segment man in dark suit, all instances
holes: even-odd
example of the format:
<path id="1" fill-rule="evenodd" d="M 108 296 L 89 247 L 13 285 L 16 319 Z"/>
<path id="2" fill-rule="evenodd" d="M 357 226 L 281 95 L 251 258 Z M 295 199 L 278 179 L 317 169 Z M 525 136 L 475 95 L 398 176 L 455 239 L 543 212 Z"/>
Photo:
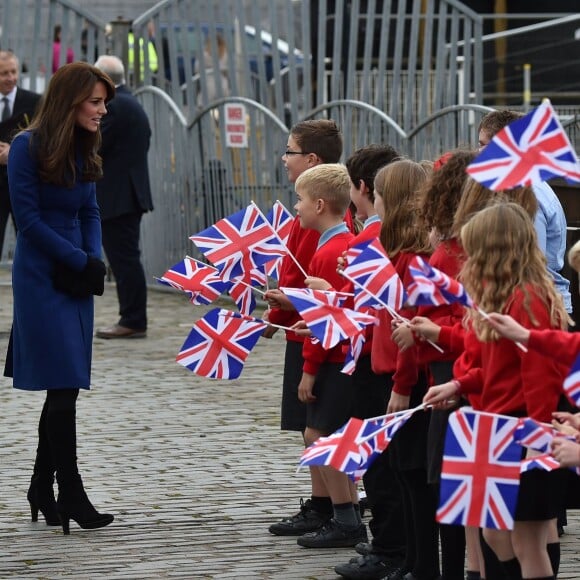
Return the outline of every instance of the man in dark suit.
<path id="1" fill-rule="evenodd" d="M 120 317 L 119 321 L 110 327 L 97 330 L 97 338 L 138 338 L 146 336 L 147 324 L 146 302 L 147 298 L 146 280 L 140 257 L 140 227 L 142 214 L 153 209 L 149 177 L 147 156 L 150 143 L 151 131 L 148 119 L 141 105 L 125 85 L 124 67 L 119 57 L 108 55 L 99 57 L 95 65 L 108 74 L 116 86 L 116 95 L 107 105 L 108 112 L 101 121 L 102 145 L 100 153 L 103 160 L 103 178 L 97 182 L 97 198 L 101 213 L 103 247 L 116 282 Z"/>
<path id="2" fill-rule="evenodd" d="M 11 51 L 0 51 L 0 258 L 1 260 L 6 227 L 9 216 L 12 215 L 9 195 L 7 173 L 7 163 L 10 144 L 15 134 L 30 123 L 40 100 L 40 95 L 23 89 L 17 86 L 19 73 L 19 63 L 17 57 Z"/>

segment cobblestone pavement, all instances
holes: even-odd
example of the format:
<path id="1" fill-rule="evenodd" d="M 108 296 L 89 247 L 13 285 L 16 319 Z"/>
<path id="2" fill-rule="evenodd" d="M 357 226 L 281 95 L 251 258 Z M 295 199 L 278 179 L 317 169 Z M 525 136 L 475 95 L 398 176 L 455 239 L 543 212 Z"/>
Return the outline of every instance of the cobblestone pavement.
<path id="1" fill-rule="evenodd" d="M 295 511 L 300 497 L 308 494 L 308 474 L 295 472 L 301 444 L 296 434 L 279 432 L 279 405 L 284 340 L 280 332 L 271 340 L 261 340 L 251 354 L 238 381 L 216 381 L 200 378 L 175 363 L 175 356 L 193 322 L 208 309 L 191 306 L 182 295 L 152 290 L 149 297 L 150 326 L 147 339 L 94 341 L 93 389 L 81 393 L 78 406 L 79 464 L 90 497 L 98 509 L 116 514 L 114 524 L 101 530 L 83 531 L 72 521 L 70 536 L 64 537 L 61 530 L 31 523 L 26 496 L 33 461 L 36 425 L 45 394 L 14 391 L 8 379 L 0 378 L 0 578 L 61 578 L 94 579 L 196 578 L 334 579 L 333 565 L 347 561 L 354 554 L 352 550 L 310 550 L 298 547 L 294 538 L 272 537 L 267 531 L 268 524 Z M 577 551 L 580 519 L 572 512 L 563 542 L 562 579 L 580 578 L 580 558 Z M 11 315 L 11 293 L 8 270 L 0 270 L 0 352 L 4 358 Z M 96 299 L 96 326 L 106 326 L 118 319 L 114 286 L 108 284 L 104 297 Z"/>

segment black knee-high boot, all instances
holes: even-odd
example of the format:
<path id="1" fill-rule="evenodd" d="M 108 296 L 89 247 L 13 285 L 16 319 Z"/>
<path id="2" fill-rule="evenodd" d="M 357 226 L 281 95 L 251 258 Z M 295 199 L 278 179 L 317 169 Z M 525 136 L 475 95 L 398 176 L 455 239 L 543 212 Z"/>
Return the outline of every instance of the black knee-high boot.
<path id="1" fill-rule="evenodd" d="M 61 523 L 57 510 L 57 506 L 54 493 L 54 474 L 55 470 L 50 451 L 46 422 L 48 405 L 46 400 L 45 400 L 39 421 L 38 430 L 38 444 L 32 478 L 27 495 L 31 511 L 31 518 L 34 523 L 38 520 L 38 513 L 40 510 L 48 526 L 59 526 Z"/>
<path id="2" fill-rule="evenodd" d="M 56 389 L 47 391 L 48 408 L 47 413 L 47 421 L 49 440 L 55 467 L 59 491 L 57 507 L 62 524 L 64 533 L 69 534 L 69 522 L 71 518 L 84 529 L 93 529 L 103 527 L 111 523 L 115 517 L 110 514 L 101 514 L 96 511 L 86 495 L 77 465 L 76 446 L 76 399 L 78 395 L 78 389 Z"/>

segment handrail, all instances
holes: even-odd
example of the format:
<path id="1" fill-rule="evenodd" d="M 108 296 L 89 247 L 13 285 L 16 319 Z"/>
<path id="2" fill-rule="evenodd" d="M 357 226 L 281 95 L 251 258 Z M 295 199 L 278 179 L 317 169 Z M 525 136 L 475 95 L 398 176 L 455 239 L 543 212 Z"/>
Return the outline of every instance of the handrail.
<path id="1" fill-rule="evenodd" d="M 220 106 L 231 102 L 236 103 L 242 103 L 247 104 L 261 112 L 281 129 L 288 133 L 288 129 L 284 123 L 269 109 L 260 103 L 246 97 L 236 96 L 218 98 L 199 111 L 187 126 L 189 128 L 193 127 L 198 121 L 198 120 L 208 112 Z"/>
<path id="2" fill-rule="evenodd" d="M 379 117 L 389 125 L 403 138 L 407 137 L 406 133 L 392 118 L 376 107 L 363 102 L 349 99 L 340 99 L 323 103 L 304 115 L 304 120 L 310 119 L 319 113 L 333 107 L 347 105 L 352 106 L 359 109 L 363 109 L 376 115 Z"/>
<path id="3" fill-rule="evenodd" d="M 482 42 L 515 36 L 528 32 L 532 32 L 543 29 L 580 20 L 580 14 L 573 14 L 571 15 L 554 19 L 548 21 L 516 28 L 505 31 L 484 35 L 480 38 Z M 455 43 L 452 46 L 464 46 L 468 43 L 473 44 L 476 40 L 473 38 L 466 40 L 462 40 Z M 450 48 L 452 45 L 451 43 L 446 43 L 446 48 Z"/>
<path id="4" fill-rule="evenodd" d="M 146 85 L 148 86 L 141 87 L 134 91 L 134 96 L 137 96 L 143 93 L 152 93 L 162 98 L 162 100 L 166 102 L 175 114 L 184 127 L 187 127 L 187 118 L 183 114 L 179 108 L 174 101 L 166 92 L 159 88 L 151 85 Z"/>
<path id="5" fill-rule="evenodd" d="M 494 111 L 495 109 L 481 105 L 473 104 L 465 104 L 463 105 L 454 105 L 446 107 L 440 110 L 428 117 L 418 125 L 406 136 L 409 140 L 414 137 L 417 133 L 434 120 L 451 112 L 462 111 L 473 111 L 485 113 Z"/>

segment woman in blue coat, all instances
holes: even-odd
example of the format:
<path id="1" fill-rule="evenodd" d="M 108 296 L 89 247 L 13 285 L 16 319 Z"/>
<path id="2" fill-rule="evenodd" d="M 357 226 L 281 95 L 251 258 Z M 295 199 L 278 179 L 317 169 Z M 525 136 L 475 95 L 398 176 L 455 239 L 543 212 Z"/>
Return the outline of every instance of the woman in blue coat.
<path id="1" fill-rule="evenodd" d="M 105 103 L 114 96 L 114 86 L 107 75 L 88 64 L 79 62 L 63 66 L 52 77 L 37 115 L 28 128 L 12 141 L 8 161 L 8 176 L 11 201 L 18 230 L 12 273 L 14 304 L 13 333 L 6 366 L 15 388 L 26 390 L 46 390 L 47 394 L 40 418 L 38 447 L 32 480 L 28 495 L 34 522 L 40 509 L 48 525 L 62 525 L 64 533 L 68 535 L 70 518 L 86 529 L 106 526 L 114 520 L 112 515 L 98 513 L 87 498 L 77 467 L 76 454 L 76 401 L 80 389 L 89 389 L 92 352 L 93 312 L 93 294 L 103 294 L 105 267 L 101 259 L 101 229 L 94 182 L 102 173 L 98 151 L 100 144 L 100 120 L 106 113 Z M 56 502 L 53 489 L 55 471 L 59 492 Z"/>

